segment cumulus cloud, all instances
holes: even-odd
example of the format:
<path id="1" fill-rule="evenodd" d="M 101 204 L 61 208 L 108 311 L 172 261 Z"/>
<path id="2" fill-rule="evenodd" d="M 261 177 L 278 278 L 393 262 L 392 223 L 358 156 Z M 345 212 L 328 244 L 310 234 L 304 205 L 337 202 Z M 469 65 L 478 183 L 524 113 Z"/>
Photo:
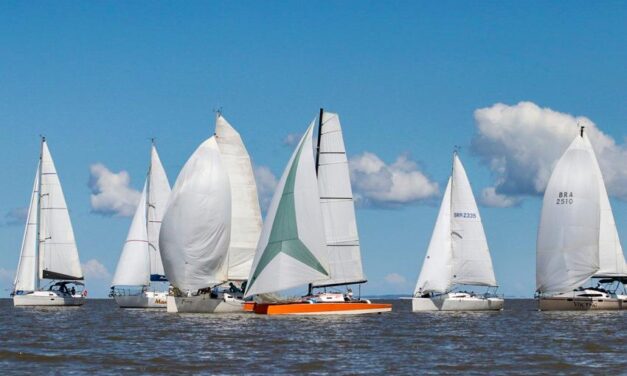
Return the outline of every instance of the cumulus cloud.
<path id="1" fill-rule="evenodd" d="M 293 147 L 297 145 L 300 140 L 302 136 L 302 134 L 296 133 L 289 133 L 283 140 L 283 145 Z"/>
<path id="2" fill-rule="evenodd" d="M 410 203 L 435 198 L 439 193 L 438 183 L 432 181 L 423 173 L 419 169 L 417 164 L 404 155 L 399 156 L 394 163 L 388 165 L 372 152 L 365 152 L 350 159 L 349 166 L 354 194 L 357 203 L 363 206 L 382 206 L 392 207 L 402 204 Z"/>
<path id="3" fill-rule="evenodd" d="M 255 166 L 254 171 L 260 203 L 261 209 L 265 212 L 270 204 L 273 195 L 275 190 L 278 183 L 278 180 L 271 170 L 265 166 Z"/>
<path id="4" fill-rule="evenodd" d="M 127 171 L 122 171 L 114 173 L 101 163 L 90 165 L 90 178 L 88 184 L 92 194 L 90 196 L 92 212 L 106 216 L 132 216 L 140 199 L 141 193 L 130 186 L 130 177 Z"/>
<path id="5" fill-rule="evenodd" d="M 401 275 L 397 273 L 390 273 L 385 276 L 384 279 L 387 283 L 399 285 L 397 284 L 404 284 L 407 282 L 404 276 Z"/>
<path id="6" fill-rule="evenodd" d="M 107 268 L 101 263 L 95 259 L 91 259 L 81 265 L 86 279 L 91 280 L 95 280 L 108 281 L 111 279 L 111 275 Z"/>
<path id="7" fill-rule="evenodd" d="M 490 107 L 477 109 L 474 114 L 478 132 L 473 139 L 471 146 L 472 150 L 493 173 L 495 180 L 494 185 L 485 189 L 482 195 L 482 204 L 501 207 L 517 205 L 524 196 L 541 195 L 544 191 L 556 162 L 577 134 L 579 126 L 584 126 L 594 148 L 600 165 L 609 194 L 627 201 L 627 171 L 624 167 L 627 163 L 627 146 L 623 144 L 619 145 L 612 137 L 603 133 L 589 118 L 559 112 L 548 108 L 542 108 L 533 102 L 521 102 L 515 105 L 509 105 L 498 103 Z"/>
<path id="8" fill-rule="evenodd" d="M 24 225 L 28 214 L 28 208 L 24 207 L 20 208 L 16 208 L 10 209 L 6 214 L 5 212 L 4 218 L 0 222 L 0 226 L 9 226 Z"/>

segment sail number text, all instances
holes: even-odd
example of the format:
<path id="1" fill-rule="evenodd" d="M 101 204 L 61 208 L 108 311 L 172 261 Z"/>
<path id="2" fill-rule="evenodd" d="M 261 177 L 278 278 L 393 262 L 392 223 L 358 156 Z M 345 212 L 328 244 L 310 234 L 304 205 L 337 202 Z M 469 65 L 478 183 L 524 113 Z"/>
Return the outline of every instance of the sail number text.
<path id="1" fill-rule="evenodd" d="M 565 191 L 563 192 L 559 192 L 559 196 L 556 200 L 556 204 L 559 205 L 564 205 L 568 204 L 569 205 L 573 204 L 573 194 L 574 193 Z"/>
<path id="2" fill-rule="evenodd" d="M 476 213 L 457 212 L 456 212 L 454 214 L 454 218 L 475 218 L 477 217 Z"/>

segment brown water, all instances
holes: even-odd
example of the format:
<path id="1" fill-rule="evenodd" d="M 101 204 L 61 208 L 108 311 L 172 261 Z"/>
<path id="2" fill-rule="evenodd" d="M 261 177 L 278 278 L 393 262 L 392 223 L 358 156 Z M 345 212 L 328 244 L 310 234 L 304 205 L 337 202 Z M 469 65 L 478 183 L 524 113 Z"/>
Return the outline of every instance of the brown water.
<path id="1" fill-rule="evenodd" d="M 102 375 L 113 374 L 414 374 L 464 373 L 469 374 L 597 374 L 610 375 L 627 374 L 627 311 L 578 313 L 561 312 L 537 312 L 533 300 L 508 300 L 504 311 L 488 313 L 410 313 L 410 301 L 394 300 L 394 312 L 380 315 L 305 317 L 266 317 L 249 314 L 223 315 L 177 315 L 159 311 L 119 309 L 112 300 L 90 300 L 82 308 L 14 309 L 11 300 L 1 299 L 0 304 L 0 374 L 56 374 L 61 375 L 84 374 Z"/>

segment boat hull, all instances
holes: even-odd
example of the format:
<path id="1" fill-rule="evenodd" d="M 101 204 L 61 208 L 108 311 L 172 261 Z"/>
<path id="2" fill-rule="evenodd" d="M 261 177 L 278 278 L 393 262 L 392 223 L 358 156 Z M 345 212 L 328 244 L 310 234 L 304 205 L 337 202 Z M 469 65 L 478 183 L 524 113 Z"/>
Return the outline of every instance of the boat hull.
<path id="1" fill-rule="evenodd" d="M 158 308 L 162 309 L 166 308 L 167 302 L 167 297 L 165 293 L 157 294 L 146 294 L 131 296 L 115 296 L 114 298 L 116 302 L 120 308 L 145 308 L 149 309 Z"/>
<path id="2" fill-rule="evenodd" d="M 244 312 L 244 301 L 235 298 L 221 297 L 216 298 L 207 294 L 203 295 L 186 297 L 181 297 L 167 296 L 167 312 L 172 313 L 231 313 Z"/>
<path id="3" fill-rule="evenodd" d="M 544 297 L 538 299 L 538 308 L 542 311 L 579 311 L 602 310 L 620 310 L 627 309 L 627 299 L 609 298 L 598 298 L 576 297 L 569 298 L 563 297 Z"/>
<path id="4" fill-rule="evenodd" d="M 434 297 L 430 298 L 412 298 L 412 312 L 431 311 L 498 311 L 503 309 L 504 304 L 504 300 L 500 298 L 466 297 L 461 298 L 439 297 Z"/>
<path id="5" fill-rule="evenodd" d="M 81 296 L 63 295 L 56 294 L 52 292 L 43 291 L 21 295 L 15 295 L 13 298 L 14 306 L 80 306 L 84 304 L 85 298 Z"/>
<path id="6" fill-rule="evenodd" d="M 392 308 L 392 304 L 378 304 L 366 302 L 352 302 L 330 303 L 302 303 L 256 303 L 253 309 L 256 314 L 277 315 L 328 315 L 361 314 L 391 312 Z"/>

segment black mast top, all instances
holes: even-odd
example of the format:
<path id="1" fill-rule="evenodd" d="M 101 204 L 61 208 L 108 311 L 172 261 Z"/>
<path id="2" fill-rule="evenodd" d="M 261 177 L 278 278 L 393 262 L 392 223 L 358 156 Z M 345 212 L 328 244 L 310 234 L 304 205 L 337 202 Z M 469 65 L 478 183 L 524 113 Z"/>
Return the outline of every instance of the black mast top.
<path id="1" fill-rule="evenodd" d="M 586 127 L 582 126 L 580 128 L 580 137 L 583 137 L 584 132 L 584 128 Z"/>
<path id="2" fill-rule="evenodd" d="M 322 128 L 323 108 L 320 108 L 319 116 L 318 129 L 317 145 L 316 152 L 316 158 L 315 165 L 316 175 L 318 175 L 319 162 L 320 152 L 320 148 L 321 138 Z"/>

